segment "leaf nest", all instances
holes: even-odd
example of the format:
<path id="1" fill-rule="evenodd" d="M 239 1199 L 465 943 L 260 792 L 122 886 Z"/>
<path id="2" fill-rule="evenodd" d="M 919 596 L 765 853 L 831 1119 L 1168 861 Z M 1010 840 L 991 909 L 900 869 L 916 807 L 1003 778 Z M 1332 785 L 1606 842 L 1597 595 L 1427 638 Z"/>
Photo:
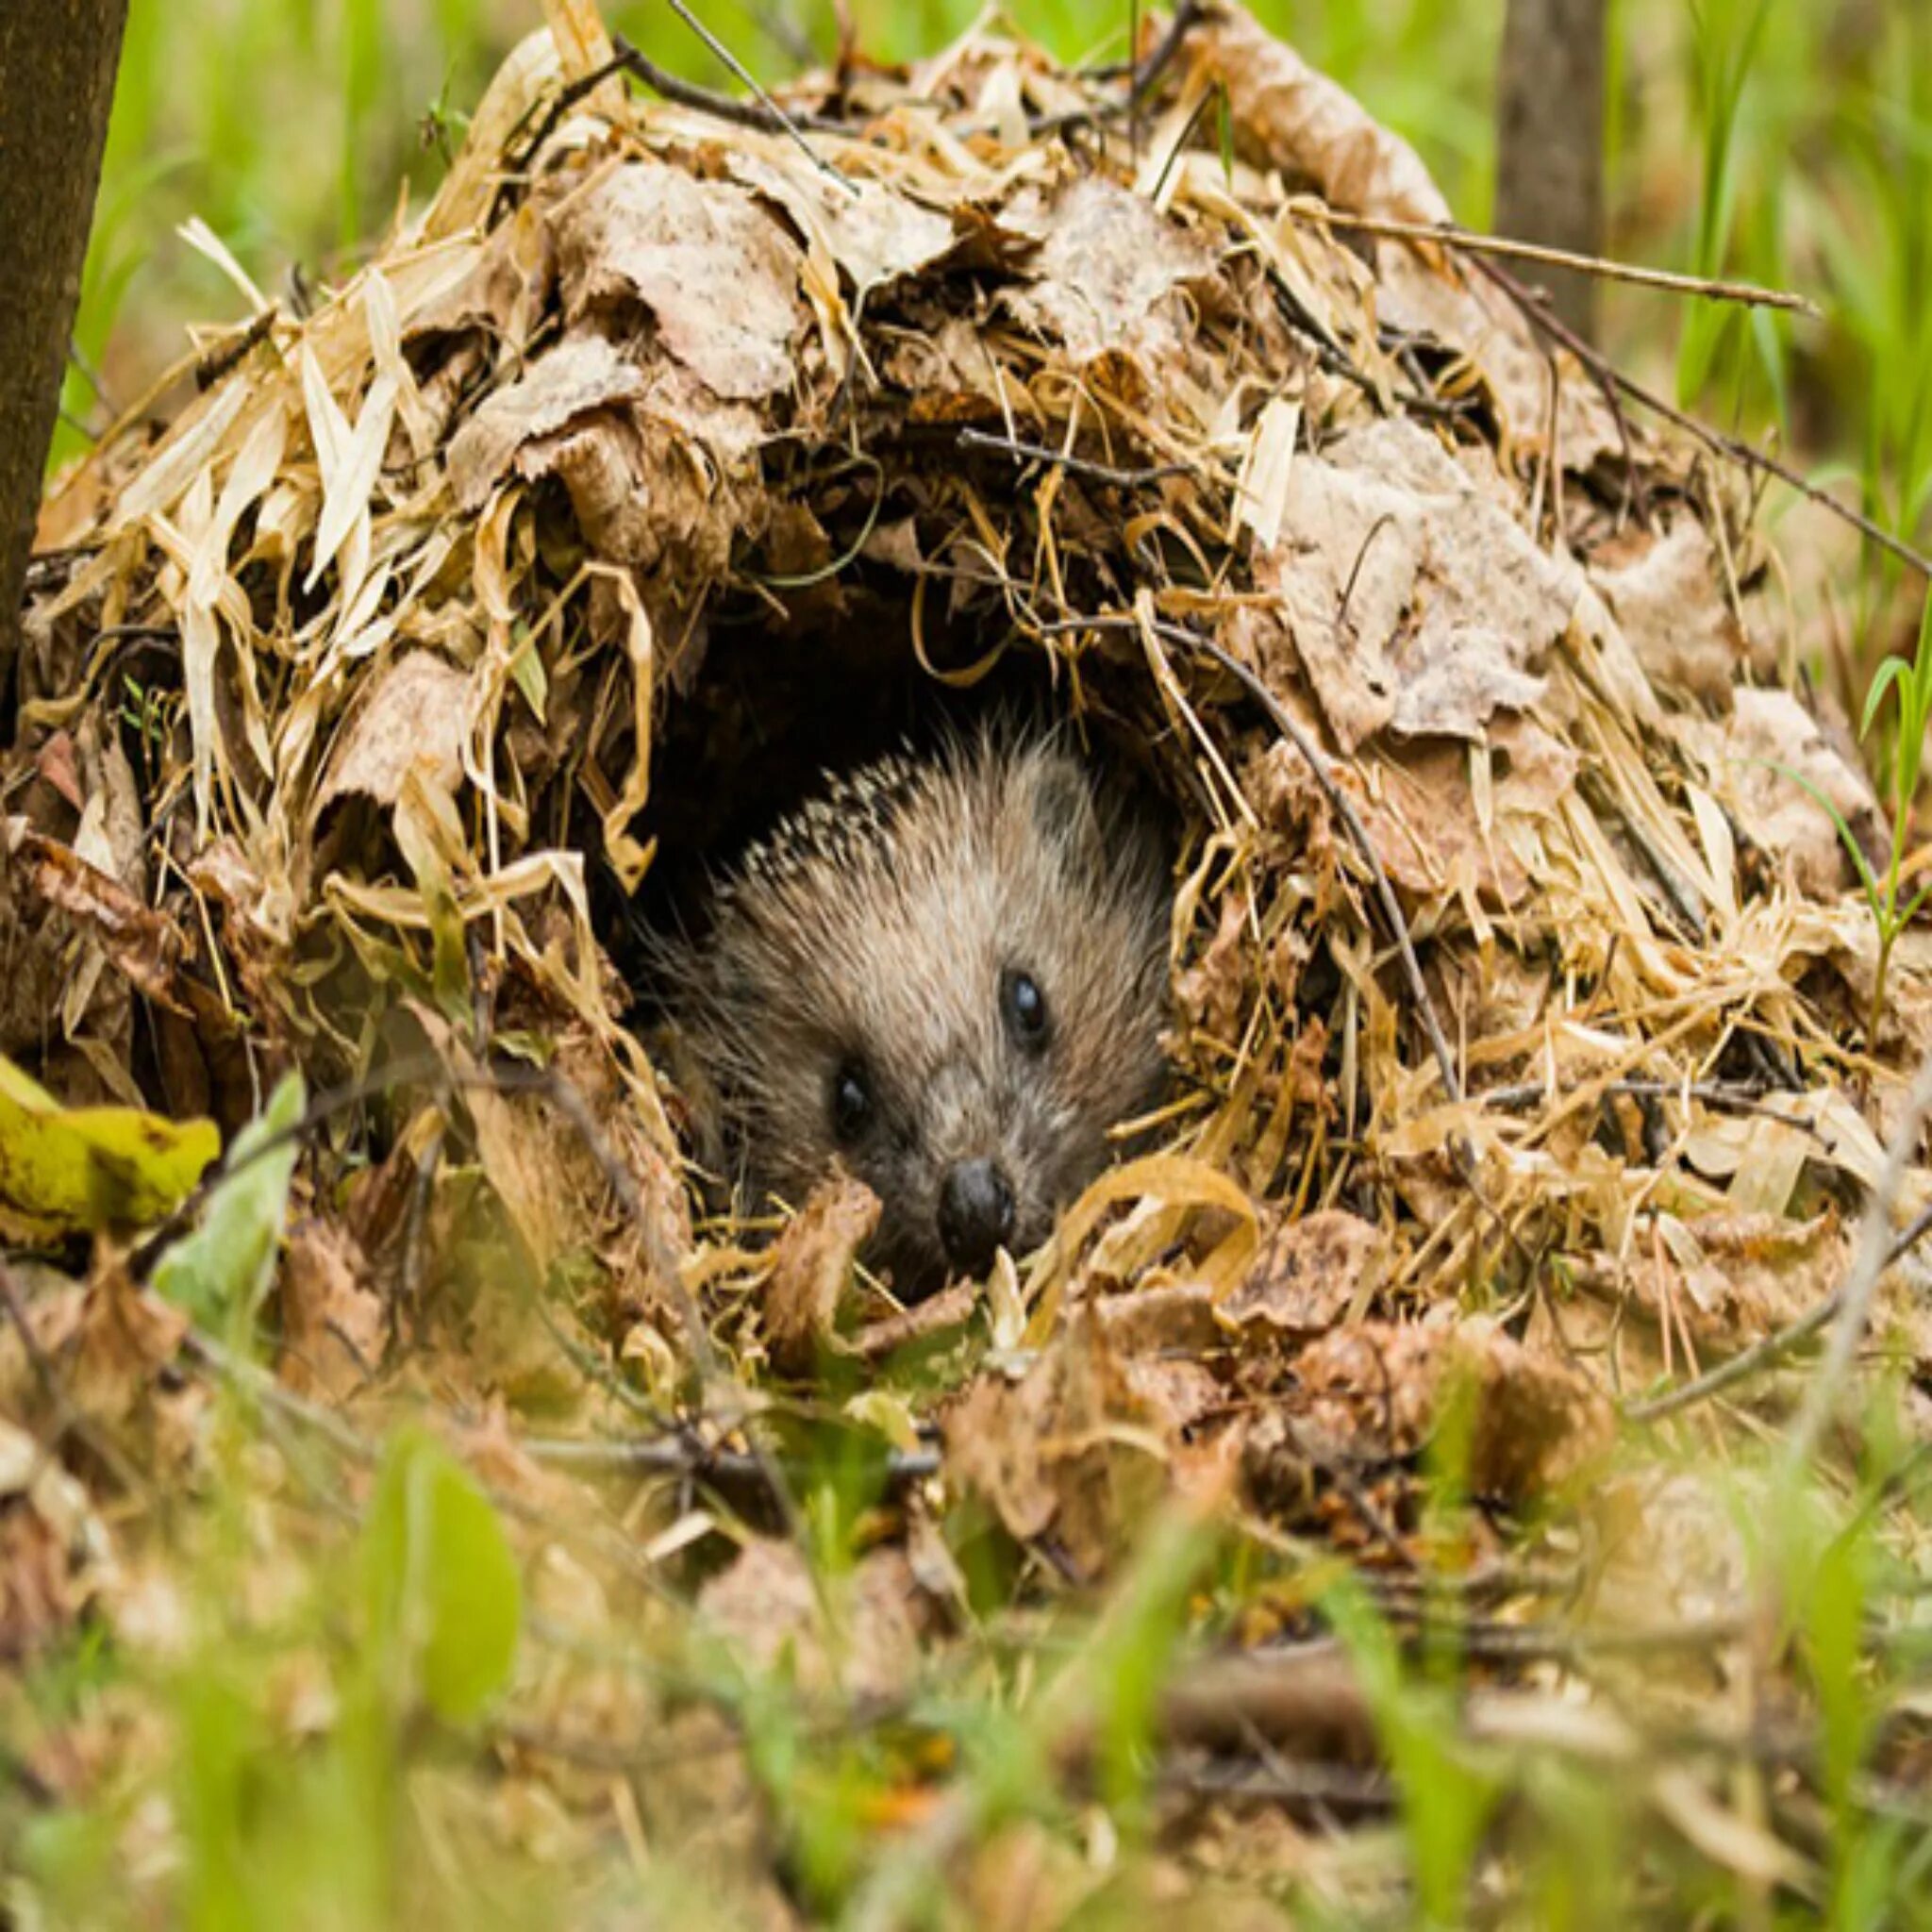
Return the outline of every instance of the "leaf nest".
<path id="1" fill-rule="evenodd" d="M 1862 1040 L 1875 951 L 1832 815 L 1877 852 L 1889 835 L 1843 726 L 1783 674 L 1802 658 L 1747 476 L 1712 443 L 1651 431 L 1541 325 L 1525 291 L 1484 255 L 1427 235 L 1448 211 L 1413 153 L 1232 6 L 1148 24 L 1136 89 L 982 31 L 907 74 L 851 64 L 791 88 L 786 115 L 636 96 L 591 45 L 564 66 L 541 35 L 505 65 L 435 202 L 306 314 L 278 304 L 208 341 L 47 502 L 18 668 L 0 1047 L 59 1093 L 241 1124 L 280 1067 L 333 1092 L 303 1172 L 310 1211 L 278 1289 L 290 1379 L 341 1396 L 437 1338 L 455 1383 L 598 1417 L 673 1405 L 693 1378 L 824 1380 L 923 1350 L 923 1381 L 876 1380 L 846 1415 L 908 1446 L 944 1419 L 946 1474 L 1074 1576 L 1099 1572 L 1140 1489 L 1231 1470 L 1249 1508 L 1375 1550 L 1403 1532 L 1405 1501 L 1326 1476 L 1412 1458 L 1451 1374 L 1474 1373 L 1477 1487 L 1507 1498 L 1547 1490 L 1602 1447 L 1614 1400 L 1735 1352 L 1809 1308 L 1840 1276 L 1932 1008 L 1913 937 L 1900 942 L 1880 1041 Z M 672 1091 L 625 1014 L 626 911 L 837 750 L 847 724 L 1021 674 L 1128 754 L 1184 829 L 1173 974 L 1177 1092 L 1156 1152 L 1103 1177 L 1027 1267 L 905 1313 L 853 1270 L 866 1211 L 834 1188 L 766 1246 L 696 1213 Z"/>

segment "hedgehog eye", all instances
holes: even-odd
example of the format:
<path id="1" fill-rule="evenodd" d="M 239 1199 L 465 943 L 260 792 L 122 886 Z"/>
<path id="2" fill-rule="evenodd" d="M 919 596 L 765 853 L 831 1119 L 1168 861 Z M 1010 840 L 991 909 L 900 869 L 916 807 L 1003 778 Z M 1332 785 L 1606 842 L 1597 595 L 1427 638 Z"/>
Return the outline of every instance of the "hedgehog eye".
<path id="1" fill-rule="evenodd" d="M 831 1124 L 836 1140 L 842 1145 L 851 1145 L 864 1134 L 873 1118 L 874 1101 L 870 1081 L 864 1066 L 857 1060 L 847 1059 L 840 1063 L 833 1075 L 830 1098 Z"/>
<path id="2" fill-rule="evenodd" d="M 1036 980 L 1024 971 L 1010 968 L 1002 974 L 1000 993 L 1002 1011 L 1009 1033 L 1022 1050 L 1036 1053 L 1043 1049 L 1049 1034 L 1049 1015 L 1045 997 Z"/>

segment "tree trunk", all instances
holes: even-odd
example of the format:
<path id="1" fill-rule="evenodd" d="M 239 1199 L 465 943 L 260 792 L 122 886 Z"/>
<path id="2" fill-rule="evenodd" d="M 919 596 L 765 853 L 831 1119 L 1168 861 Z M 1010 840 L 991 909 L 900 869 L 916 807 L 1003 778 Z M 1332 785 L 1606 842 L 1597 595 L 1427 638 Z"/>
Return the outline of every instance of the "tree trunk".
<path id="1" fill-rule="evenodd" d="M 0 0 L 0 236 L 6 240 L 6 291 L 0 302 L 0 721 L 8 717 L 26 568 L 73 329 L 128 0 Z"/>
<path id="2" fill-rule="evenodd" d="M 1498 177 L 1495 227 L 1505 237 L 1592 256 L 1603 252 L 1607 0 L 1509 0 L 1498 76 Z M 1595 278 L 1572 271 L 1544 267 L 1524 277 L 1547 289 L 1559 317 L 1587 339 L 1594 333 Z"/>

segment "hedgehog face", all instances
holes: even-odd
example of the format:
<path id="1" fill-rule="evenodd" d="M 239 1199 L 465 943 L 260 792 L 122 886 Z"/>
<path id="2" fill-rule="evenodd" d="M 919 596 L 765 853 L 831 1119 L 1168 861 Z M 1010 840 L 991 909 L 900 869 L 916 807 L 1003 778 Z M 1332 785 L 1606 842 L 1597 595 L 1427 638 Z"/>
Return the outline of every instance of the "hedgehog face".
<path id="1" fill-rule="evenodd" d="M 1045 1238 L 1056 1215 L 1106 1163 L 1108 1127 L 1145 1107 L 1161 1081 L 1168 900 L 1164 863 L 1150 833 L 1106 815 L 1082 767 L 1050 742 L 987 740 L 926 765 L 894 759 L 854 775 L 800 813 L 720 893 L 715 924 L 698 967 L 711 982 L 689 1011 L 687 1031 L 755 1187 L 797 1203 L 839 1161 L 878 1194 L 884 1212 L 868 1257 L 906 1293 L 924 1293 L 952 1274 L 981 1274 L 1000 1246 L 1022 1254 Z"/>

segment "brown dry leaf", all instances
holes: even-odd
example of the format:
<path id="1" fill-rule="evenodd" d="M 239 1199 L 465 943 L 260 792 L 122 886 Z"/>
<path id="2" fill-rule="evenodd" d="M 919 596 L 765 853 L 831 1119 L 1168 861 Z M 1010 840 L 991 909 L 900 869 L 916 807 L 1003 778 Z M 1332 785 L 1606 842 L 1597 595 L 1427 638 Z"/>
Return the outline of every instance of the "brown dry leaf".
<path id="1" fill-rule="evenodd" d="M 911 420 L 918 423 L 974 422 L 999 418 L 1003 401 L 998 369 L 978 330 L 961 316 L 934 312 L 927 326 L 891 339 L 884 347 L 880 361 L 882 378 L 908 396 Z M 1013 399 L 1024 422 L 1034 414 L 1024 392 Z"/>
<path id="2" fill-rule="evenodd" d="M 906 1309 L 864 1325 L 848 1341 L 840 1342 L 841 1351 L 865 1360 L 879 1360 L 898 1350 L 959 1328 L 970 1322 L 979 1304 L 979 1291 L 972 1281 L 958 1281 Z"/>
<path id="3" fill-rule="evenodd" d="M 1607 1398 L 1577 1371 L 1535 1354 L 1486 1321 L 1470 1319 L 1457 1325 L 1367 1323 L 1339 1330 L 1311 1345 L 1294 1364 L 1307 1406 L 1301 1424 L 1304 1439 L 1325 1457 L 1371 1464 L 1417 1455 L 1435 1428 L 1443 1400 L 1463 1390 L 1474 1407 L 1467 1480 L 1474 1493 L 1520 1500 L 1548 1492 L 1607 1450 L 1614 1431 Z"/>
<path id="4" fill-rule="evenodd" d="M 1240 8 L 1216 6 L 1191 38 L 1187 46 L 1201 77 L 1224 84 L 1240 144 L 1258 147 L 1271 165 L 1312 181 L 1333 206 L 1366 214 L 1422 224 L 1447 223 L 1452 211 L 1412 147 L 1375 122 L 1341 86 L 1314 69 Z"/>
<path id="5" fill-rule="evenodd" d="M 461 779 L 461 752 L 473 725 L 473 678 L 429 651 L 411 651 L 393 659 L 369 688 L 345 725 L 316 795 L 317 813 L 343 795 L 361 794 L 385 807 L 394 807 L 412 770 L 435 790 L 453 796 Z"/>
<path id="6" fill-rule="evenodd" d="M 1474 756 L 1461 742 L 1424 743 L 1408 752 L 1401 763 L 1382 766 L 1377 795 L 1357 797 L 1357 809 L 1374 847 L 1392 880 L 1416 893 L 1482 894 L 1504 908 L 1515 908 L 1528 895 L 1541 868 L 1541 827 L 1571 791 L 1583 761 L 1572 748 L 1520 714 L 1496 721 L 1489 730 L 1487 748 Z M 1477 769 L 1485 773 L 1487 810 L 1479 808 L 1475 785 Z"/>
<path id="7" fill-rule="evenodd" d="M 872 180 L 838 185 L 815 169 L 764 157 L 734 152 L 727 163 L 735 179 L 776 202 L 789 212 L 807 235 L 819 238 L 858 297 L 930 267 L 954 247 L 953 220 Z"/>
<path id="8" fill-rule="evenodd" d="M 1320 1210 L 1298 1221 L 1281 1220 L 1266 1234 L 1251 1266 L 1238 1287 L 1220 1302 L 1216 1318 L 1245 1341 L 1263 1344 L 1323 1334 L 1334 1327 L 1352 1305 L 1366 1305 L 1386 1269 L 1388 1243 L 1380 1229 L 1341 1210 Z"/>
<path id="9" fill-rule="evenodd" d="M 641 160 L 617 167 L 566 209 L 557 232 L 560 276 L 572 322 L 602 305 L 634 299 L 649 310 L 664 347 L 721 398 L 754 401 L 791 389 L 796 377 L 793 351 L 807 320 L 798 291 L 804 258 L 785 229 L 751 193 L 726 183 L 696 180 L 682 169 Z"/>
<path id="10" fill-rule="evenodd" d="M 1552 358 L 1507 296 L 1477 273 L 1454 262 L 1437 264 L 1431 246 L 1389 241 L 1376 249 L 1378 316 L 1388 325 L 1424 341 L 1433 340 L 1461 354 L 1489 392 L 1500 430 L 1498 457 L 1507 471 L 1526 471 L 1535 459 L 1558 460 L 1567 473 L 1587 474 L 1601 461 L 1620 458 L 1624 446 L 1617 421 L 1599 386 L 1567 353 Z"/>
<path id="11" fill-rule="evenodd" d="M 1824 797 L 1848 824 L 1869 856 L 1889 844 L 1889 829 L 1866 775 L 1846 759 L 1798 698 L 1786 691 L 1739 689 L 1725 744 L 1737 803 L 1737 821 L 1783 871 L 1793 888 L 1803 895 L 1828 899 L 1852 881 L 1853 871 L 1831 815 L 1795 774 Z"/>
<path id="12" fill-rule="evenodd" d="M 1264 646 L 1270 630 L 1284 625 L 1338 741 L 1351 752 L 1386 726 L 1406 737 L 1442 736 L 1477 741 L 1495 711 L 1525 709 L 1542 694 L 1542 661 L 1568 628 L 1582 585 L 1575 568 L 1542 552 L 1424 428 L 1399 418 L 1352 432 L 1318 457 L 1301 456 L 1290 477 L 1285 542 L 1255 559 L 1256 583 L 1277 599 L 1276 609 L 1247 612 L 1240 628 Z"/>
<path id="13" fill-rule="evenodd" d="M 1720 586 L 1719 562 L 1711 540 L 1696 518 L 1681 514 L 1664 533 L 1634 531 L 1598 550 L 1590 560 L 1590 575 L 1653 683 L 1660 691 L 1694 698 L 1721 709 L 1726 707 L 1747 644 Z"/>
<path id="14" fill-rule="evenodd" d="M 1684 1368 L 1687 1341 L 1691 1348 L 1736 1352 L 1799 1319 L 1835 1291 L 1848 1267 L 1850 1238 L 1836 1214 L 1828 1212 L 1802 1222 L 1764 1213 L 1710 1214 L 1689 1220 L 1658 1215 L 1621 1269 L 1608 1255 L 1577 1268 L 1577 1282 L 1622 1314 L 1635 1313 L 1654 1331 L 1661 1331 L 1672 1364 Z M 1662 1369 L 1664 1357 L 1653 1348 L 1639 1364 L 1626 1364 L 1625 1373 Z"/>
<path id="15" fill-rule="evenodd" d="M 549 221 L 541 218 L 538 206 L 526 204 L 484 242 L 466 261 L 461 274 L 412 313 L 403 332 L 405 340 L 483 330 L 511 355 L 525 355 L 545 310 L 555 275 L 555 253 Z"/>
<path id="16" fill-rule="evenodd" d="M 0 1662 L 18 1663 L 68 1633 L 99 1588 L 108 1551 L 105 1529 L 93 1513 L 86 1491 L 34 1437 L 0 1416 Z"/>
<path id="17" fill-rule="evenodd" d="M 1073 1574 L 1096 1577 L 1167 1485 L 1166 1462 L 1173 1446 L 1156 1407 L 1135 1390 L 1091 1307 L 1083 1305 L 1016 1385 L 996 1374 L 982 1375 L 946 1413 L 942 1423 L 949 1480 L 987 1500 L 1011 1536 L 1024 1542 L 1050 1535 Z"/>
<path id="18" fill-rule="evenodd" d="M 115 1423 L 132 1415 L 150 1397 L 158 1372 L 175 1359 L 190 1324 L 185 1312 L 138 1286 L 127 1273 L 123 1259 L 102 1252 L 81 1304 L 78 1322 L 62 1366 L 71 1396 L 86 1415 Z"/>
<path id="19" fill-rule="evenodd" d="M 705 1624 L 757 1671 L 771 1672 L 787 1663 L 800 1689 L 820 1694 L 836 1690 L 856 1702 L 884 1703 L 903 1695 L 920 1666 L 922 1639 L 931 1623 L 929 1607 L 905 1552 L 880 1548 L 864 1555 L 847 1577 L 824 1580 L 833 1599 L 834 1619 L 828 1631 L 810 1569 L 795 1546 L 776 1540 L 757 1540 L 744 1546 L 730 1567 L 701 1589 L 696 1608 Z"/>
<path id="20" fill-rule="evenodd" d="M 1126 1293 L 1097 1297 L 1091 1305 L 1110 1347 L 1125 1357 L 1169 1354 L 1194 1357 L 1224 1348 L 1227 1338 L 1215 1320 L 1215 1291 L 1204 1283 L 1187 1283 L 1176 1285 L 1141 1287 Z"/>
<path id="21" fill-rule="evenodd" d="M 1174 991 L 1175 1007 L 1192 1027 L 1213 1038 L 1228 1041 L 1239 1037 L 1241 1017 L 1249 984 L 1251 963 L 1246 950 L 1248 910 L 1241 896 L 1230 892 L 1222 900 L 1215 933 L 1192 964 L 1176 975 Z"/>
<path id="22" fill-rule="evenodd" d="M 281 1380 L 298 1393 L 341 1402 L 365 1385 L 381 1367 L 389 1340 L 388 1311 L 381 1297 L 367 1285 L 367 1262 L 354 1238 L 338 1223 L 305 1217 L 290 1229 L 283 1258 L 279 1298 L 282 1325 Z"/>
<path id="23" fill-rule="evenodd" d="M 620 404 L 641 397 L 646 386 L 643 375 L 599 334 L 579 334 L 568 338 L 529 364 L 519 381 L 490 395 L 452 440 L 447 459 L 450 481 L 458 507 L 469 513 L 479 509 L 508 475 L 525 446 Z"/>
<path id="24" fill-rule="evenodd" d="M 1024 325 L 1060 340 L 1076 365 L 1114 351 L 1151 365 L 1175 353 L 1186 340 L 1188 320 L 1176 291 L 1212 269 L 1214 256 L 1208 245 L 1159 214 L 1145 199 L 1102 176 L 1080 176 L 1045 207 L 1025 201 L 1008 209 L 1008 220 L 1041 239 L 1038 257 L 1027 266 L 1031 285 L 1006 296 L 1007 305 Z"/>
<path id="25" fill-rule="evenodd" d="M 877 1197 L 861 1182 L 840 1172 L 822 1183 L 787 1224 L 774 1246 L 763 1305 L 764 1324 L 774 1363 L 788 1374 L 808 1374 L 830 1337 L 841 1302 L 852 1279 L 857 1252 L 876 1227 L 882 1208 Z"/>
<path id="26" fill-rule="evenodd" d="M 34 831 L 24 819 L 13 817 L 0 823 L 0 852 L 8 860 L 0 878 L 0 933 L 11 933 L 22 915 L 21 900 L 28 897 L 82 926 L 100 944 L 118 972 L 148 997 L 179 1012 L 174 980 L 188 945 L 175 921 L 147 907 L 112 877 L 67 847 Z M 8 945 L 9 972 L 22 970 L 17 951 Z"/>

